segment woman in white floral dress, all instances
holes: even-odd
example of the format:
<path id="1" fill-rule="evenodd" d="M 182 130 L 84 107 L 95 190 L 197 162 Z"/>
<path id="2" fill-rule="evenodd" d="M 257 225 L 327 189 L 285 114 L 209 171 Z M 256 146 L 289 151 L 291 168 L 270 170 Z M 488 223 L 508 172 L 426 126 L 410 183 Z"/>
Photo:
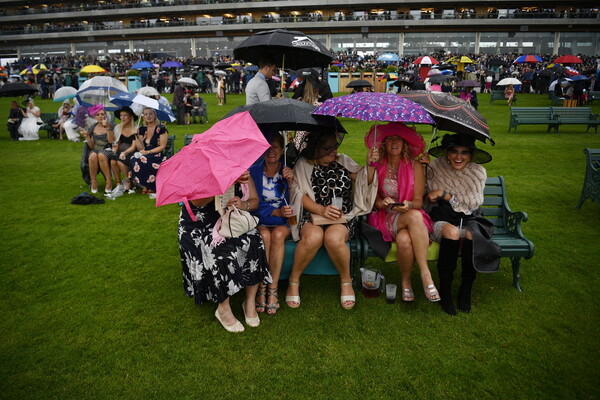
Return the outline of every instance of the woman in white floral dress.
<path id="1" fill-rule="evenodd" d="M 213 230 L 220 216 L 215 207 L 214 197 L 189 201 L 190 210 L 183 204 L 179 221 L 179 239 L 184 289 L 187 295 L 194 298 L 197 305 L 210 301 L 218 303 L 215 316 L 227 331 L 240 332 L 245 329 L 232 313 L 229 298 L 244 289 L 246 297 L 243 306 L 246 324 L 252 327 L 258 326 L 260 321 L 255 308 L 255 300 L 259 282 L 266 285 L 271 282 L 264 244 L 256 228 L 238 237 L 226 238 L 219 245 L 214 242 Z M 234 205 L 239 209 L 252 211 L 258 207 L 258 197 L 249 174 L 245 173 L 237 182 L 248 183 L 249 195 L 246 201 L 242 200 L 241 187 L 236 183 L 236 196 L 229 201 L 228 205 Z M 194 215 L 197 221 L 193 221 L 189 211 Z"/>

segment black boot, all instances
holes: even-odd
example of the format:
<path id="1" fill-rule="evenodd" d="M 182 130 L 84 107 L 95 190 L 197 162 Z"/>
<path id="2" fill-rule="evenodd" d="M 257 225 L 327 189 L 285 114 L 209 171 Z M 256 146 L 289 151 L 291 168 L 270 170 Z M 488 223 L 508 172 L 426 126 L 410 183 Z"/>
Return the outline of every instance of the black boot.
<path id="1" fill-rule="evenodd" d="M 458 310 L 464 313 L 469 313 L 471 308 L 471 297 L 472 287 L 477 274 L 473 264 L 473 244 L 472 240 L 465 240 L 463 245 L 462 258 L 462 267 L 461 278 L 462 276 L 461 284 L 459 288 L 458 299 Z"/>
<path id="2" fill-rule="evenodd" d="M 452 299 L 451 292 L 451 288 L 455 270 L 457 265 L 459 246 L 459 241 L 443 238 L 440 243 L 440 249 L 438 259 L 438 271 L 440 282 L 439 294 L 441 299 L 440 301 L 443 311 L 450 315 L 456 315 L 456 311 Z"/>

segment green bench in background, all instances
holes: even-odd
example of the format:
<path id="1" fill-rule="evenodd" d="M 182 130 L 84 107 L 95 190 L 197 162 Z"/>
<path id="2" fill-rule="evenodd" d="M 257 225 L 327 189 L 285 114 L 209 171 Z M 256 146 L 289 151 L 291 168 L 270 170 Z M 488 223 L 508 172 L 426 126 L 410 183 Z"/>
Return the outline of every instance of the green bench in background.
<path id="1" fill-rule="evenodd" d="M 586 167 L 583 186 L 579 202 L 576 207 L 578 210 L 582 206 L 586 199 L 590 199 L 595 202 L 600 206 L 600 149 L 595 149 L 587 148 L 583 150 L 586 155 Z"/>
<path id="2" fill-rule="evenodd" d="M 591 107 L 552 107 L 553 117 L 560 122 L 560 125 L 587 125 L 586 132 L 592 127 L 595 129 L 596 134 L 600 121 L 597 114 L 593 114 Z"/>
<path id="3" fill-rule="evenodd" d="M 519 125 L 547 125 L 548 127 L 547 131 L 553 128 L 557 134 L 558 132 L 558 127 L 561 123 L 560 121 L 556 120 L 551 107 L 511 107 L 510 112 L 510 116 L 509 131 L 514 128 L 516 134 Z"/>
<path id="4" fill-rule="evenodd" d="M 500 246 L 502 251 L 501 256 L 511 258 L 513 277 L 513 285 L 518 291 L 522 291 L 520 285 L 520 274 L 521 258 L 530 259 L 534 254 L 534 244 L 523 235 L 520 223 L 528 221 L 528 215 L 524 212 L 513 212 L 508 205 L 504 180 L 502 176 L 497 177 L 488 177 L 484 191 L 484 203 L 482 207 L 483 215 L 492 221 L 494 225 L 492 240 Z M 366 239 L 362 237 L 361 267 L 366 259 L 370 257 L 376 257 L 375 253 L 368 244 Z M 428 256 L 429 261 L 437 260 L 437 254 L 432 254 L 440 248 L 434 243 L 430 248 Z M 388 254 L 385 262 L 396 261 L 395 254 Z M 394 245 L 390 253 L 395 251 Z"/>
<path id="5" fill-rule="evenodd" d="M 58 118 L 56 113 L 41 113 L 40 117 L 44 123 L 44 124 L 40 126 L 39 130 L 46 130 L 48 138 L 58 138 L 59 134 L 59 129 L 51 125 L 57 122 Z"/>

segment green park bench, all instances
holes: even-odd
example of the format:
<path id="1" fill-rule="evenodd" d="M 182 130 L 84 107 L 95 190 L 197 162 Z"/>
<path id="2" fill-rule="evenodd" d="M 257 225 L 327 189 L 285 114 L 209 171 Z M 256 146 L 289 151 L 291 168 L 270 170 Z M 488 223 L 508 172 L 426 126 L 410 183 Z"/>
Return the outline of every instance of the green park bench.
<path id="1" fill-rule="evenodd" d="M 169 158 L 174 154 L 175 143 L 176 135 L 169 135 L 167 141 L 167 143 L 163 151 L 163 155 Z"/>
<path id="2" fill-rule="evenodd" d="M 520 274 L 521 258 L 530 259 L 534 254 L 534 244 L 523 235 L 520 223 L 528 221 L 528 215 L 524 212 L 513 212 L 508 205 L 504 180 L 502 176 L 497 177 L 488 177 L 484 191 L 484 202 L 482 208 L 483 215 L 494 223 L 494 232 L 492 238 L 501 248 L 501 256 L 510 258 L 512 264 L 513 280 L 513 285 L 518 291 L 522 291 L 520 285 Z M 377 257 L 363 235 L 361 248 L 363 252 L 361 256 L 361 266 L 363 266 L 366 259 L 370 257 Z M 433 241 L 428 253 L 428 261 L 436 261 L 439 250 L 439 245 Z M 396 261 L 396 247 L 393 243 L 390 251 L 385 259 L 386 262 Z"/>
<path id="3" fill-rule="evenodd" d="M 491 93 L 490 100 L 490 104 L 491 104 L 496 100 L 506 100 L 504 93 L 504 90 L 492 90 Z M 513 103 L 517 103 L 517 95 L 516 92 L 513 96 Z"/>
<path id="4" fill-rule="evenodd" d="M 597 115 L 593 113 L 591 107 L 552 107 L 553 118 L 560 122 L 560 125 L 587 125 L 586 132 L 593 127 L 596 134 L 600 120 Z M 558 125 L 557 130 L 558 132 Z"/>
<path id="5" fill-rule="evenodd" d="M 58 118 L 56 113 L 41 113 L 40 117 L 44 124 L 40 126 L 39 130 L 46 130 L 48 138 L 57 138 L 59 135 L 59 129 L 52 126 L 57 122 Z"/>
<path id="6" fill-rule="evenodd" d="M 547 125 L 548 127 L 547 132 L 554 128 L 555 132 L 558 133 L 558 127 L 561 123 L 560 121 L 554 118 L 553 109 L 550 107 L 511 107 L 510 121 L 509 126 L 509 131 L 514 128 L 516 134 L 519 125 Z"/>
<path id="7" fill-rule="evenodd" d="M 586 167 L 583 186 L 579 202 L 576 207 L 578 210 L 582 206 L 586 199 L 590 199 L 595 202 L 600 206 L 600 149 L 595 149 L 587 148 L 583 150 L 586 155 Z"/>

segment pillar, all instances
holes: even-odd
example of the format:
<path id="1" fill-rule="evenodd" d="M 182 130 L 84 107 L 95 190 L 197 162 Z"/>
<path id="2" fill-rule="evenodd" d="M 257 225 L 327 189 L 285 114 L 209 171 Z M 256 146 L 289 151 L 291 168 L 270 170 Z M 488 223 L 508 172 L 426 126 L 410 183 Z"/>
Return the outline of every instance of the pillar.
<path id="1" fill-rule="evenodd" d="M 134 44 L 133 40 L 128 40 L 129 53 L 134 53 Z"/>
<path id="2" fill-rule="evenodd" d="M 190 38 L 191 42 L 190 44 L 191 50 L 191 56 L 195 58 L 196 56 L 197 58 L 196 47 L 196 39 L 197 38 L 194 37 Z"/>
<path id="3" fill-rule="evenodd" d="M 400 32 L 399 34 L 398 47 L 398 54 L 401 58 L 403 56 L 404 52 L 404 46 L 405 34 L 404 32 Z"/>
<path id="4" fill-rule="evenodd" d="M 559 48 L 560 44 L 560 32 L 555 32 L 554 35 L 553 54 L 554 55 L 558 55 Z"/>
<path id="5" fill-rule="evenodd" d="M 479 54 L 480 52 L 480 48 L 481 32 L 476 32 L 475 35 L 475 43 L 474 52 L 475 54 Z"/>
<path id="6" fill-rule="evenodd" d="M 75 44 L 76 43 L 72 42 L 70 44 L 70 55 L 74 57 L 75 55 L 76 57 L 76 51 Z"/>

